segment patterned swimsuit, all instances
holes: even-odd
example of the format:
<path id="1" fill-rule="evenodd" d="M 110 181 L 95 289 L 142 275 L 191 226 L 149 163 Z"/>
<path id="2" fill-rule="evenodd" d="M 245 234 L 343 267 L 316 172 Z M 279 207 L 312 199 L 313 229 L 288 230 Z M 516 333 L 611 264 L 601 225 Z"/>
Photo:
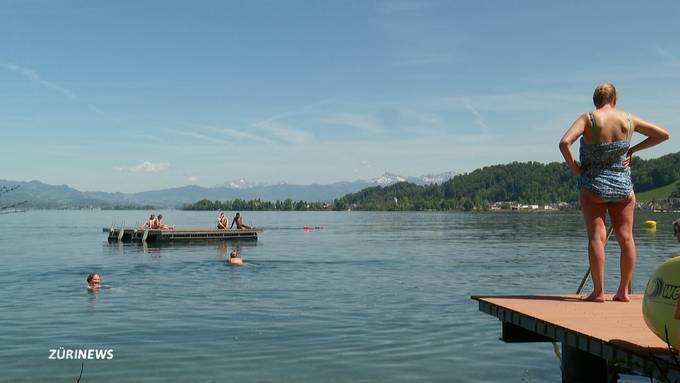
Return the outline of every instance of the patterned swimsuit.
<path id="1" fill-rule="evenodd" d="M 630 138 L 631 132 L 630 116 L 628 113 L 627 118 L 628 136 L 626 140 L 615 141 L 611 142 L 587 144 L 582 137 L 580 141 L 580 162 L 584 170 L 578 180 L 578 189 L 585 188 L 596 194 L 606 202 L 616 202 L 626 199 L 633 191 L 633 185 L 629 168 L 624 166 L 623 162 L 630 147 Z M 599 136 L 593 114 L 589 113 L 593 136 L 596 140 Z"/>

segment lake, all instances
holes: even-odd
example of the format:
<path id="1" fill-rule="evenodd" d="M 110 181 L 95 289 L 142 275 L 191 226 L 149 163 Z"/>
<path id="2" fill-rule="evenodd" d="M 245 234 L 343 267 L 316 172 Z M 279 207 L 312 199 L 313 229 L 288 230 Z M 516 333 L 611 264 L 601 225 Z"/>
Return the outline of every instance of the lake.
<path id="1" fill-rule="evenodd" d="M 194 244 L 151 245 L 107 243 L 102 227 L 139 224 L 149 215 L 148 211 L 34 211 L 0 216 L 0 382 L 76 381 L 82 369 L 82 382 L 370 382 L 454 381 L 459 382 L 560 381 L 560 368 L 551 344 L 505 344 L 499 341 L 501 322 L 478 311 L 477 303 L 468 297 L 477 294 L 543 294 L 574 293 L 587 267 L 585 232 L 579 212 L 563 213 L 327 212 L 243 212 L 244 222 L 264 229 L 257 242 L 218 242 Z M 635 228 L 638 256 L 633 291 L 641 293 L 651 272 L 668 257 L 680 253 L 670 225 L 678 214 L 637 212 Z M 166 223 L 181 226 L 213 226 L 217 212 L 168 211 L 162 211 Z M 53 360 L 49 350 L 62 348 L 113 350 L 111 360 Z M 618 247 L 614 241 L 609 243 L 605 286 L 608 293 L 615 292 L 618 278 Z M 93 294 L 85 289 L 85 276 L 95 270 L 109 288 Z M 248 265 L 230 268 L 224 261 L 227 251 L 238 250 Z M 648 218 L 658 221 L 658 232 L 647 232 L 641 223 Z M 302 225 L 318 226 L 324 229 L 304 231 Z"/>

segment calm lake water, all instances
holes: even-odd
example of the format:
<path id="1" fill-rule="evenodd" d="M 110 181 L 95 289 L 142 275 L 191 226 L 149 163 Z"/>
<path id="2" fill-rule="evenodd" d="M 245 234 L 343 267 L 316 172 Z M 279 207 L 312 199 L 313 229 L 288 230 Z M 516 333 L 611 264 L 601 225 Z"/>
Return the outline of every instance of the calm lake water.
<path id="1" fill-rule="evenodd" d="M 113 349 L 113 360 L 85 360 L 81 382 L 410 382 L 414 381 L 499 382 L 560 381 L 559 363 L 550 344 L 505 344 L 500 341 L 500 321 L 478 311 L 477 303 L 468 297 L 477 294 L 533 294 L 574 293 L 587 266 L 585 234 L 579 213 L 502 213 L 244 212 L 244 221 L 264 228 L 257 243 L 209 243 L 158 247 L 107 243 L 102 227 L 125 222 L 129 225 L 141 222 L 149 213 L 144 211 L 36 211 L 0 216 L 0 381 L 15 382 L 57 381 L 74 382 L 80 373 L 82 360 L 48 360 L 49 349 Z M 669 223 L 678 215 L 639 212 L 634 226 L 639 255 L 633 289 L 641 293 L 650 274 L 664 259 L 680 252 Z M 166 221 L 181 226 L 208 226 L 214 223 L 216 212 L 163 211 Z M 618 271 L 618 245 L 610 241 L 606 278 L 607 292 L 615 291 Z M 107 289 L 95 294 L 85 291 L 85 275 L 98 270 Z M 225 253 L 237 247 L 249 266 L 232 268 L 224 263 Z M 646 232 L 641 221 L 652 218 L 658 221 L 657 233 Z M 302 231 L 302 225 L 323 226 L 323 230 Z"/>

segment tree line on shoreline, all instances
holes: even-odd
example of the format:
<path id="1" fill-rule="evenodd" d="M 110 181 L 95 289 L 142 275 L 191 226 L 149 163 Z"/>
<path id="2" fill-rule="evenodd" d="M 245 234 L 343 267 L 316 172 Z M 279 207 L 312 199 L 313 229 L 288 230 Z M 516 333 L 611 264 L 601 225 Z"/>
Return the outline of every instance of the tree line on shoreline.
<path id="1" fill-rule="evenodd" d="M 566 164 L 556 162 L 545 164 L 537 162 L 513 162 L 509 164 L 488 166 L 466 173 L 457 175 L 446 183 L 421 186 L 406 182 L 397 183 L 386 187 L 378 186 L 367 188 L 355 193 L 350 193 L 331 202 L 314 202 L 285 200 L 281 201 L 242 200 L 224 201 L 210 201 L 206 199 L 184 206 L 184 210 L 271 210 L 294 211 L 329 210 L 488 210 L 495 202 L 508 202 L 543 205 L 562 203 L 572 207 L 578 200 L 578 191 L 576 187 L 576 177 L 572 175 Z M 668 185 L 680 179 L 680 152 L 649 160 L 633 157 L 631 162 L 632 176 L 636 192 L 642 192 Z M 680 186 L 669 197 L 680 198 Z"/>

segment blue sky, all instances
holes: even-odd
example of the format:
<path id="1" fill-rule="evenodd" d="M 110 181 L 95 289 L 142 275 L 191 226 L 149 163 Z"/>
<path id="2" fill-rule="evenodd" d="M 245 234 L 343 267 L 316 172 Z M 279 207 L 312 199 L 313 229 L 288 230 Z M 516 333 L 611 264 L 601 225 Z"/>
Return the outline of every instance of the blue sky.
<path id="1" fill-rule="evenodd" d="M 680 150 L 676 140 L 680 118 L 680 3 L 675 2 L 417 1 L 14 1 L 0 0 L 0 129 L 2 136 L 0 179 L 41 181 L 89 190 L 133 192 L 193 184 L 212 186 L 243 177 L 256 182 L 323 183 L 371 178 L 388 171 L 404 175 L 470 171 L 482 166 L 517 161 L 562 161 L 556 144 L 577 114 L 592 108 L 591 94 L 597 82 L 612 81 L 620 92 L 619 106 L 670 130 L 671 140 L 640 155 L 645 159 Z"/>

